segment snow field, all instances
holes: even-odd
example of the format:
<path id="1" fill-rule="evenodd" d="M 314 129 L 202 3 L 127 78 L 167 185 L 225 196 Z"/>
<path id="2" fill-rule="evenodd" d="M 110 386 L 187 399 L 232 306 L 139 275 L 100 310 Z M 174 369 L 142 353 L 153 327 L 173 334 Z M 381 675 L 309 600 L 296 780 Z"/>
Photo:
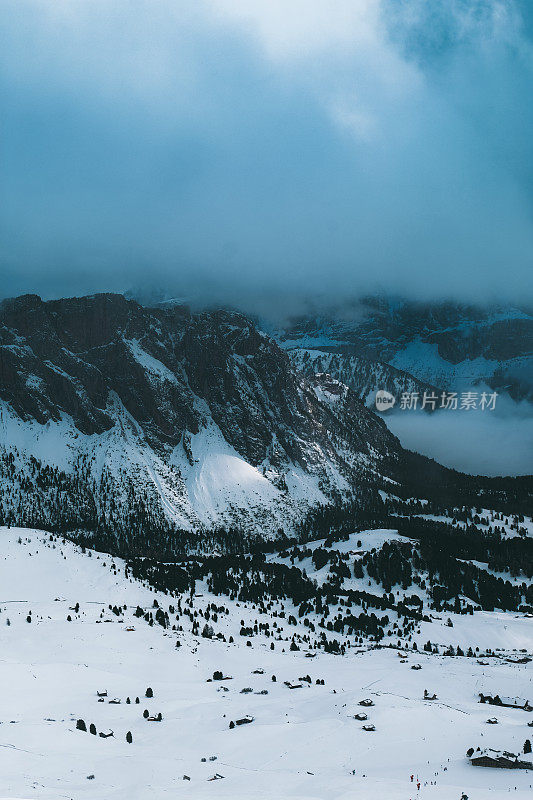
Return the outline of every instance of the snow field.
<path id="1" fill-rule="evenodd" d="M 211 602 L 229 607 L 230 615 L 221 615 L 215 629 L 234 634 L 235 644 L 193 637 L 182 615 L 183 632 L 166 631 L 133 616 L 136 607 L 151 608 L 155 597 L 165 610 L 176 601 L 124 576 L 124 563 L 105 554 L 84 554 L 73 543 L 56 540 L 54 550 L 47 534 L 36 531 L 0 528 L 0 797 L 90 800 L 138 798 L 295 798 L 309 800 L 362 798 L 459 800 L 463 790 L 471 800 L 530 797 L 533 773 L 525 771 L 491 770 L 471 767 L 464 756 L 469 745 L 519 750 L 533 732 L 527 725 L 533 714 L 478 704 L 479 690 L 533 698 L 530 664 L 511 664 L 502 659 L 467 659 L 408 652 L 404 664 L 395 649 L 351 648 L 343 658 L 322 653 L 308 659 L 305 652 L 282 652 L 281 641 L 272 652 L 266 640 L 254 636 L 251 647 L 238 634 L 241 618 L 249 625 L 259 614 L 252 606 L 209 595 L 198 585 L 193 608 L 204 608 Z M 422 624 L 420 639 L 462 641 L 533 651 L 532 620 L 512 614 L 480 613 L 470 617 L 453 616 L 453 629 L 440 620 Z M 114 738 L 104 739 L 75 729 L 79 717 L 99 731 L 114 730 Z M 377 731 L 366 733 L 352 715 L 363 710 Z M 313 682 L 293 691 L 283 684 L 309 674 Z M 229 723 L 250 713 L 254 723 L 229 730 Z M 164 715 L 161 723 L 145 721 L 142 710 Z M 207 682 L 216 669 L 234 680 Z M 112 613 L 107 605 L 128 605 L 122 618 Z M 368 696 L 375 706 L 364 710 L 357 703 Z M 95 692 L 106 689 L 109 696 L 100 704 Z M 423 701 L 426 687 L 438 700 Z M 146 687 L 153 687 L 154 698 L 144 698 Z M 499 725 L 486 725 L 490 716 L 497 716 Z M 126 744 L 126 731 L 132 732 L 133 744 Z M 420 778 L 420 792 L 409 775 Z M 120 705 L 108 704 L 115 697 L 121 699 Z M 225 778 L 209 782 L 217 772 Z M 72 609 L 79 602 L 79 615 Z"/>

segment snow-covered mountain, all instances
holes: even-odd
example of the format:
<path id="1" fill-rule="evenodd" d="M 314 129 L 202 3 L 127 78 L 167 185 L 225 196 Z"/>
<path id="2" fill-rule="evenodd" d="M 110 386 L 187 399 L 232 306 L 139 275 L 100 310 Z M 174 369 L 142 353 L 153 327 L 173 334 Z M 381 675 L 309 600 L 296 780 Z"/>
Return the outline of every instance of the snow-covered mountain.
<path id="1" fill-rule="evenodd" d="M 351 390 L 326 376 L 308 380 L 294 370 L 287 353 L 240 314 L 223 311 L 193 313 L 177 305 L 151 310 L 119 295 L 103 295 L 46 302 L 32 295 L 4 301 L 0 306 L 0 474 L 3 490 L 0 500 L 0 517 L 8 523 L 49 525 L 64 530 L 120 527 L 124 535 L 140 538 L 143 530 L 188 531 L 224 525 L 267 536 L 304 518 L 308 511 L 336 499 L 351 497 L 364 482 L 379 482 L 400 466 L 403 451 L 380 419 L 367 410 Z"/>
<path id="2" fill-rule="evenodd" d="M 504 306 L 469 306 L 452 303 L 426 303 L 383 297 L 370 297 L 355 300 L 342 306 L 319 311 L 311 309 L 277 327 L 275 333 L 283 347 L 294 353 L 297 361 L 303 360 L 298 350 L 339 354 L 339 361 L 334 365 L 340 375 L 350 371 L 353 388 L 364 392 L 371 383 L 366 378 L 373 363 L 376 381 L 399 379 L 397 371 L 408 374 L 402 379 L 408 383 L 414 379 L 446 390 L 461 389 L 481 384 L 509 394 L 514 400 L 533 399 L 533 309 Z M 389 377 L 383 364 L 396 369 Z"/>
<path id="3" fill-rule="evenodd" d="M 295 347 L 287 351 L 296 369 L 302 372 L 310 380 L 316 375 L 327 374 L 349 387 L 369 407 L 374 407 L 376 392 L 379 389 L 387 391 L 397 398 L 403 393 L 418 393 L 421 398 L 424 392 L 440 394 L 441 390 L 437 387 L 417 379 L 405 370 L 398 369 L 386 363 L 344 353 L 301 348 Z"/>

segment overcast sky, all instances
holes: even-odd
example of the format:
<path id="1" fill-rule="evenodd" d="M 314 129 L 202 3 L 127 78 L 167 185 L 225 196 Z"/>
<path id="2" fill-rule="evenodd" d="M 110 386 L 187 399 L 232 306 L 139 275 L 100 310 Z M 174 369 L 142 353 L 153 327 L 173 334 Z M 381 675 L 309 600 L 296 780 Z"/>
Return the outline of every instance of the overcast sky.
<path id="1" fill-rule="evenodd" d="M 261 293 L 273 299 L 317 294 L 331 299 L 377 288 L 424 297 L 533 301 L 533 13 L 531 0 L 113 0 L 0 0 L 1 137 L 0 200 L 2 295 L 34 291 L 46 297 L 159 282 L 182 294 L 199 291 L 225 300 Z"/>

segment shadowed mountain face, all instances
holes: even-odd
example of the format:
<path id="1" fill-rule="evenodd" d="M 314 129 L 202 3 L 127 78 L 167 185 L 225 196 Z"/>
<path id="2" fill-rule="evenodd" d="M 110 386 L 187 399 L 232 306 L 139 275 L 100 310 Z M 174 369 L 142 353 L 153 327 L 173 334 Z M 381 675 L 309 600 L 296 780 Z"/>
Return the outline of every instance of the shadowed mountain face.
<path id="1" fill-rule="evenodd" d="M 35 296 L 26 296 L 4 302 L 1 306 L 0 394 L 24 420 L 32 418 L 42 424 L 69 415 L 82 434 L 101 434 L 116 424 L 108 408 L 110 397 L 114 394 L 156 448 L 174 447 L 182 441 L 184 433 L 195 434 L 209 421 L 214 421 L 226 440 L 255 467 L 273 454 L 305 464 L 306 440 L 313 440 L 333 456 L 327 428 L 341 424 L 337 416 L 332 414 L 333 402 L 320 402 L 312 385 L 305 384 L 292 370 L 288 356 L 241 315 L 222 311 L 194 315 L 183 309 L 158 310 L 146 309 L 118 295 L 103 295 L 45 303 Z M 377 445 L 391 446 L 392 440 L 383 425 L 350 397 L 344 397 L 343 408 L 356 416 L 357 428 L 343 431 L 353 446 L 368 454 L 368 435 Z"/>
<path id="2" fill-rule="evenodd" d="M 126 516 L 139 499 L 157 515 L 184 529 L 228 523 L 249 529 L 260 524 L 267 534 L 302 518 L 310 509 L 339 498 L 350 498 L 363 482 L 380 483 L 382 474 L 398 466 L 403 451 L 380 419 L 366 409 L 354 393 L 328 376 L 305 378 L 293 369 L 288 355 L 241 314 L 219 311 L 192 314 L 187 308 L 147 309 L 119 295 L 106 294 L 47 302 L 32 294 L 3 302 L 0 308 L 0 397 L 2 401 L 1 441 L 4 457 L 4 480 L 12 489 L 1 498 L 4 518 L 21 520 L 16 508 L 29 509 L 31 492 L 37 493 L 44 518 L 52 522 L 59 512 L 51 497 L 58 486 L 43 487 L 42 479 L 25 483 L 31 459 L 38 459 L 37 472 L 45 467 L 61 470 L 61 481 L 85 495 L 82 504 L 89 515 Z M 71 501 L 70 519 L 76 521 L 76 502 Z"/>

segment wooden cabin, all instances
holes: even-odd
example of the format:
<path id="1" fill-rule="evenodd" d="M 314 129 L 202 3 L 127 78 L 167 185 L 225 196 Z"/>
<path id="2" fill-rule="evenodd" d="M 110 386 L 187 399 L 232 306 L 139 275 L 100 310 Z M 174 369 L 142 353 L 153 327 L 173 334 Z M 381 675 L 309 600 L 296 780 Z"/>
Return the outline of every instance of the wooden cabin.
<path id="1" fill-rule="evenodd" d="M 486 695 L 483 693 L 479 693 L 480 703 L 486 703 L 503 707 L 525 710 L 529 712 L 533 711 L 533 707 L 527 699 L 515 697 L 510 697 L 495 695 Z"/>
<path id="2" fill-rule="evenodd" d="M 468 751 L 471 764 L 477 766 L 496 768 L 523 769 L 533 769 L 533 762 L 525 760 L 524 754 L 516 755 L 507 751 L 503 751 L 495 750 L 490 748 L 484 749 L 477 748 L 475 751 Z"/>

